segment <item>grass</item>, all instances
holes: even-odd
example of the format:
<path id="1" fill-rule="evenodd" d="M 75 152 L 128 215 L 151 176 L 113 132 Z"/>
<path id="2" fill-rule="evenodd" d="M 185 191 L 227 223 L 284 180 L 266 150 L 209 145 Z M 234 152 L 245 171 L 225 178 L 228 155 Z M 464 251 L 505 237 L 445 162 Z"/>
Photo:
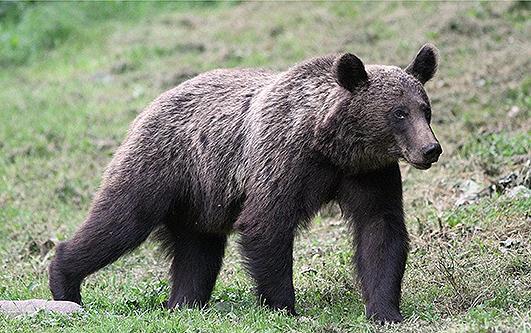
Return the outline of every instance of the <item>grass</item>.
<path id="1" fill-rule="evenodd" d="M 210 4 L 132 2 L 92 3 L 42 3 L 8 2 L 0 4 L 0 268 L 0 299 L 49 298 L 46 269 L 57 241 L 67 239 L 84 219 L 104 167 L 123 138 L 129 123 L 157 94 L 202 71 L 218 67 L 266 67 L 279 70 L 313 55 L 348 50 L 370 63 L 406 64 L 423 42 L 432 41 L 441 49 L 440 73 L 426 86 L 434 104 L 433 125 L 445 151 L 440 163 L 425 173 L 403 165 L 405 204 L 412 248 L 404 281 L 402 308 L 407 320 L 400 325 L 376 326 L 364 318 L 359 289 L 352 276 L 350 239 L 334 208 L 317 216 L 311 228 L 298 237 L 294 254 L 298 318 L 257 307 L 251 283 L 241 266 L 233 239 L 211 302 L 205 309 L 164 310 L 161 305 L 168 296 L 167 265 L 152 241 L 86 280 L 83 290 L 86 312 L 68 317 L 46 313 L 23 317 L 0 316 L 0 328 L 7 332 L 64 331 L 287 332 L 381 332 L 518 332 L 531 331 L 531 293 L 530 198 L 512 197 L 500 189 L 468 205 L 455 207 L 462 183 L 471 179 L 485 188 L 508 174 L 516 173 L 520 183 L 529 186 L 530 144 L 529 57 L 524 56 L 531 47 L 528 3 L 302 3 L 278 4 L 244 3 Z"/>

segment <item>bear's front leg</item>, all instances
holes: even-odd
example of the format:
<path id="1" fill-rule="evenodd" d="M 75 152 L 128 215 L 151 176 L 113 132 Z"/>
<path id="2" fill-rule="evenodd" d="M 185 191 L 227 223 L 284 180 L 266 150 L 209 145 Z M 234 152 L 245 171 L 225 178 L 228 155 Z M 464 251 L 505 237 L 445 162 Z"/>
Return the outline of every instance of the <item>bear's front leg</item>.
<path id="1" fill-rule="evenodd" d="M 401 177 L 399 168 L 397 164 L 386 168 L 361 175 L 352 176 L 344 180 L 338 199 L 343 213 L 352 222 L 355 233 L 356 261 L 358 277 L 361 283 L 363 297 L 366 303 L 366 313 L 368 317 L 378 322 L 400 322 L 403 318 L 400 313 L 399 306 L 401 294 L 401 285 L 406 263 L 408 248 L 408 237 L 403 218 Z"/>
<path id="2" fill-rule="evenodd" d="M 292 270 L 293 260 L 292 256 L 293 246 L 293 233 L 287 230 L 285 235 L 283 232 L 267 232 L 263 234 L 246 234 L 242 233 L 240 242 L 242 253 L 246 260 L 245 262 L 248 270 L 255 281 L 257 294 L 260 302 L 273 309 L 284 310 L 293 315 L 296 315 L 295 306 L 295 296 L 292 277 L 293 272 Z"/>
<path id="3" fill-rule="evenodd" d="M 284 310 L 295 316 L 295 295 L 292 276 L 294 231 L 294 226 L 288 221 L 291 219 L 275 219 L 273 210 L 259 215 L 249 214 L 249 210 L 243 212 L 237 224 L 241 235 L 240 243 L 242 255 L 245 259 L 245 265 L 256 284 L 256 289 L 260 303 L 273 309 Z"/>

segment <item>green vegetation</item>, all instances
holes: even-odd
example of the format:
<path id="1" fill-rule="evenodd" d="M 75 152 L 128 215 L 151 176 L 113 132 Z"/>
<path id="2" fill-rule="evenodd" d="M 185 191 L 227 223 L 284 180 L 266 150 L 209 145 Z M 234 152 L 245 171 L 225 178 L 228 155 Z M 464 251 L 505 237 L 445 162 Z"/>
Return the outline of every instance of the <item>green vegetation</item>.
<path id="1" fill-rule="evenodd" d="M 350 238 L 334 207 L 317 217 L 312 227 L 298 238 L 294 255 L 298 318 L 257 307 L 250 280 L 242 269 L 233 237 L 226 261 L 210 304 L 204 309 L 164 310 L 161 305 L 168 296 L 167 265 L 152 241 L 86 280 L 84 287 L 85 312 L 71 317 L 44 313 L 26 317 L 0 316 L 0 330 L 7 332 L 61 331 L 290 332 L 441 332 L 531 332 L 531 219 L 531 198 L 511 194 L 512 186 L 529 186 L 531 136 L 529 58 L 531 24 L 529 2 L 497 3 L 182 3 L 162 2 L 60 3 L 0 2 L 0 9 L 0 299 L 50 298 L 46 269 L 57 241 L 68 238 L 84 219 L 103 170 L 136 114 L 161 92 L 202 71 L 218 67 L 265 66 L 277 70 L 314 55 L 350 50 L 369 63 L 407 64 L 421 44 L 429 40 L 441 49 L 440 73 L 426 87 L 432 99 L 434 128 L 445 150 L 440 162 L 425 173 L 403 164 L 405 202 L 412 249 L 404 282 L 402 309 L 407 320 L 401 325 L 376 326 L 365 319 L 363 305 L 352 272 Z M 467 205 L 456 207 L 464 182 L 471 180 L 485 188 L 511 173 L 517 175 L 507 188 L 484 192 Z"/>

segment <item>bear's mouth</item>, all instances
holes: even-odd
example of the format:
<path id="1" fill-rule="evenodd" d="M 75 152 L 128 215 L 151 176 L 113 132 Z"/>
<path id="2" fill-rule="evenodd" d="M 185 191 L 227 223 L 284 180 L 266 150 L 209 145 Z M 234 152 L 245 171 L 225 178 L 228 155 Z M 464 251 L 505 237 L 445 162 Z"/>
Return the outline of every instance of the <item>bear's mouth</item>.
<path id="1" fill-rule="evenodd" d="M 402 155 L 403 160 L 414 167 L 415 168 L 421 170 L 425 170 L 430 169 L 433 163 L 425 162 L 413 162 L 412 159 L 408 158 L 408 156 L 407 152 L 404 152 Z"/>
<path id="2" fill-rule="evenodd" d="M 415 154 L 409 154 L 408 150 L 406 149 L 402 151 L 402 157 L 408 164 L 413 166 L 415 169 L 422 170 L 428 170 L 432 165 L 435 161 L 427 161 L 421 158 L 415 158 Z"/>
<path id="3" fill-rule="evenodd" d="M 409 162 L 409 164 L 410 164 L 417 169 L 421 170 L 425 170 L 429 169 L 432 165 L 432 163 L 415 163 Z"/>
<path id="4" fill-rule="evenodd" d="M 430 168 L 435 161 L 426 161 L 422 159 L 416 158 L 415 158 L 409 154 L 407 150 L 404 150 L 402 154 L 403 159 L 409 164 L 413 166 L 415 168 L 421 170 L 426 170 Z"/>

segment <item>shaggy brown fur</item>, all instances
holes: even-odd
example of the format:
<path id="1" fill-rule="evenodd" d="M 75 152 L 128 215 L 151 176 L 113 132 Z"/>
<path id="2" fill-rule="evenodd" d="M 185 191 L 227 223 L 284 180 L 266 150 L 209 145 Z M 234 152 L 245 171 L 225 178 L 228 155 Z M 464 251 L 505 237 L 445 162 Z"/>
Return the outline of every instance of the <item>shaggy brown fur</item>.
<path id="1" fill-rule="evenodd" d="M 58 245 L 50 270 L 50 286 L 54 299 L 81 302 L 80 285 L 83 279 L 138 246 L 155 230 L 173 260 L 171 265 L 172 289 L 168 306 L 203 304 L 208 301 L 222 262 L 227 235 L 235 230 L 241 235 L 240 246 L 247 268 L 254 279 L 261 302 L 271 307 L 295 313 L 295 298 L 292 277 L 292 253 L 294 236 L 298 228 L 305 226 L 324 204 L 333 200 L 339 203 L 355 234 L 356 262 L 368 315 L 380 321 L 398 321 L 402 318 L 399 311 L 400 287 L 406 260 L 408 241 L 403 219 L 401 178 L 397 160 L 402 157 L 417 167 L 426 168 L 436 161 L 441 151 L 429 125 L 430 103 L 422 85 L 434 75 L 437 63 L 436 49 L 426 44 L 406 71 L 391 66 L 365 65 L 353 54 L 333 55 L 311 59 L 280 73 L 257 70 L 215 70 L 198 76 L 161 95 L 134 121 L 126 138 L 106 170 L 101 187 L 94 200 L 87 219 L 71 239 Z"/>

